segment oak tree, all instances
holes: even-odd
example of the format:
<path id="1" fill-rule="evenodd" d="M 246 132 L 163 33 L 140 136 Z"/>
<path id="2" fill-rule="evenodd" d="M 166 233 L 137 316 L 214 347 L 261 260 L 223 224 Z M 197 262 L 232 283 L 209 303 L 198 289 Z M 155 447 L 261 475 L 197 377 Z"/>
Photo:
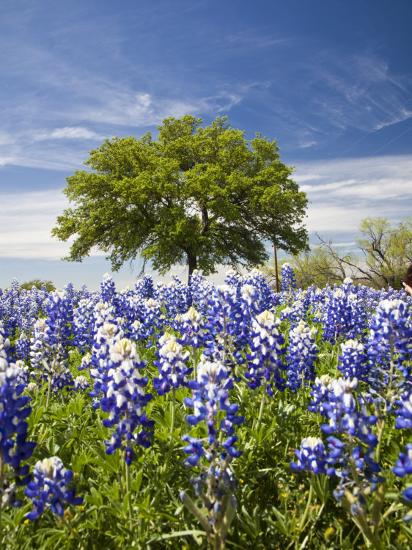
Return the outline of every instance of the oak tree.
<path id="1" fill-rule="evenodd" d="M 306 196 L 291 177 L 292 169 L 281 162 L 276 142 L 259 135 L 248 141 L 242 130 L 231 128 L 225 116 L 203 127 L 201 119 L 187 115 L 179 119 L 167 117 L 158 129 L 157 140 L 149 132 L 140 138 L 128 137 L 110 139 L 91 152 L 86 164 L 89 170 L 80 170 L 68 177 L 65 193 L 72 204 L 57 220 L 53 235 L 64 241 L 74 238 L 67 260 L 81 261 L 95 247 L 105 252 L 115 270 L 124 263 L 140 256 L 163 274 L 175 263 L 187 263 L 190 275 L 196 267 L 206 274 L 214 272 L 218 264 L 249 267 L 267 261 L 268 241 L 293 254 L 306 248 L 307 233 L 303 223 L 307 202 Z"/>

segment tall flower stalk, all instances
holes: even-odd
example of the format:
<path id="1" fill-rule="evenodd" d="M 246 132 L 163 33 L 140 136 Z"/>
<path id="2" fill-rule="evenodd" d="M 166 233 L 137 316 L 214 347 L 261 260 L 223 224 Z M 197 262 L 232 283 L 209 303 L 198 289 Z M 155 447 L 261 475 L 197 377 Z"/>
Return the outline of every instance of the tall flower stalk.
<path id="1" fill-rule="evenodd" d="M 235 445 L 237 441 L 236 429 L 243 421 L 243 417 L 238 415 L 238 405 L 229 402 L 229 392 L 233 386 L 233 381 L 223 363 L 216 361 L 212 362 L 203 357 L 198 365 L 197 380 L 189 383 L 193 391 L 192 397 L 185 400 L 186 406 L 193 410 L 187 417 L 187 422 L 192 426 L 202 425 L 206 436 L 198 438 L 186 434 L 183 438 L 186 444 L 183 450 L 188 455 L 185 464 L 195 470 L 197 475 L 192 478 L 192 484 L 201 506 L 195 503 L 186 492 L 181 492 L 181 498 L 186 507 L 196 516 L 206 533 L 210 545 L 217 550 L 224 548 L 231 523 L 234 518 L 237 504 L 234 493 L 236 484 L 231 465 L 232 461 L 241 454 Z"/>

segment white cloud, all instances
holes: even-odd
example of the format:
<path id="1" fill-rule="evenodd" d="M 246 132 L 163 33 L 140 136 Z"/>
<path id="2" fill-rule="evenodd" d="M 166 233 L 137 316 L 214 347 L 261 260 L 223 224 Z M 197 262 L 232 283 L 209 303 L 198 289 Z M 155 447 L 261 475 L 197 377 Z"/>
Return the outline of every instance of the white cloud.
<path id="1" fill-rule="evenodd" d="M 6 166 L 14 163 L 16 159 L 12 156 L 6 156 L 0 155 L 0 166 Z"/>
<path id="2" fill-rule="evenodd" d="M 0 146 L 9 145 L 14 143 L 15 142 L 15 138 L 11 134 L 6 132 L 0 131 Z"/>
<path id="3" fill-rule="evenodd" d="M 302 142 L 299 144 L 299 148 L 306 149 L 314 146 L 318 144 L 319 143 L 315 140 L 309 140 L 307 141 Z"/>
<path id="4" fill-rule="evenodd" d="M 97 93 L 93 93 L 93 83 L 89 86 L 88 93 L 92 94 L 93 98 L 86 95 L 76 104 L 63 111 L 49 112 L 53 114 L 53 125 L 70 121 L 70 125 L 48 128 L 42 127 L 16 128 L 13 134 L 6 132 L 0 133 L 0 166 L 11 165 L 67 171 L 80 168 L 89 154 L 84 142 L 90 141 L 101 142 L 106 138 L 121 133 L 114 126 L 132 127 L 132 133 L 138 133 L 138 129 L 155 126 L 168 116 L 180 117 L 186 114 L 200 115 L 227 113 L 232 107 L 240 102 L 247 91 L 223 91 L 211 96 L 178 99 L 155 96 L 143 91 L 132 91 L 113 87 L 109 84 L 99 86 L 95 83 Z M 41 118 L 42 107 L 34 102 L 31 106 L 32 112 L 19 114 L 20 119 L 30 118 L 35 121 Z M 105 133 L 98 132 L 84 125 L 76 125 L 79 121 L 105 128 Z"/>
<path id="5" fill-rule="evenodd" d="M 412 82 L 405 76 L 393 73 L 385 60 L 376 55 L 368 54 L 361 54 L 345 58 L 328 52 L 316 60 L 317 66 L 312 67 L 314 75 L 323 83 L 323 92 L 314 102 L 323 117 L 327 117 L 331 125 L 343 130 L 349 127 L 355 128 L 365 131 L 375 131 L 411 118 L 412 112 L 405 107 L 409 103 L 412 87 Z"/>
<path id="6" fill-rule="evenodd" d="M 33 132 L 33 141 L 58 140 L 96 140 L 98 141 L 103 139 L 105 137 L 87 128 L 83 127 L 75 127 L 65 126 L 67 127 L 57 128 L 52 130 Z"/>
<path id="7" fill-rule="evenodd" d="M 171 116 L 180 117 L 186 114 L 193 114 L 197 115 L 228 111 L 242 100 L 242 94 L 234 92 L 220 92 L 210 96 L 202 97 L 189 97 L 180 99 L 169 97 L 158 97 L 146 92 L 120 89 L 115 89 L 108 87 L 95 97 L 92 105 L 85 104 L 74 109 L 73 117 L 95 123 L 134 127 L 145 127 L 158 125 L 164 118 Z"/>
<path id="8" fill-rule="evenodd" d="M 239 48 L 244 48 L 248 50 L 263 49 L 269 48 L 290 43 L 292 39 L 289 37 L 277 37 L 255 32 L 250 29 L 247 30 L 229 33 L 226 33 L 221 41 L 227 47 L 234 46 L 237 52 Z"/>
<path id="9" fill-rule="evenodd" d="M 59 259 L 67 254 L 69 246 L 51 237 L 51 230 L 55 223 L 57 217 L 67 205 L 67 200 L 60 189 L 46 191 L 19 193 L 0 193 L 0 206 L 2 213 L 0 217 L 0 257 L 51 259 Z"/>
<path id="10" fill-rule="evenodd" d="M 296 166 L 296 180 L 302 184 L 301 189 L 307 193 L 309 201 L 308 214 L 308 228 L 310 232 L 337 234 L 341 233 L 356 234 L 361 220 L 366 217 L 385 217 L 394 223 L 412 214 L 412 155 L 373 157 L 346 159 L 339 159 L 301 163 Z"/>

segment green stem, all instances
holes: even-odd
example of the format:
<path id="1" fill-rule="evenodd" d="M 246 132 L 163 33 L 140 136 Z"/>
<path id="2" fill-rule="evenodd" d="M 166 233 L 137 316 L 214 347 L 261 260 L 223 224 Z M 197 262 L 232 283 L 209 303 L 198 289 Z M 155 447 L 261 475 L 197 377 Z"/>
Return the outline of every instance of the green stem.
<path id="1" fill-rule="evenodd" d="M 131 529 L 132 515 L 132 509 L 131 488 L 131 484 L 130 465 L 126 463 L 125 464 L 125 475 L 126 495 L 127 503 L 129 520 L 130 522 L 130 527 Z"/>
<path id="2" fill-rule="evenodd" d="M 51 393 L 51 375 L 49 375 L 48 380 L 48 386 L 46 402 L 46 409 L 48 409 Z"/>
<path id="3" fill-rule="evenodd" d="M 382 550 L 382 544 L 377 530 L 377 526 L 372 530 L 368 523 L 364 509 L 362 507 L 360 514 L 354 516 L 351 508 L 353 504 L 357 504 L 359 497 L 355 498 L 347 489 L 345 492 L 345 496 L 348 506 L 348 510 L 354 522 L 360 530 L 366 542 L 370 544 L 374 550 Z M 362 501 L 366 502 L 366 496 L 362 488 L 361 481 L 359 478 L 354 461 L 351 457 L 349 463 L 354 481 L 358 488 Z M 350 451 L 352 455 L 353 443 L 351 440 L 350 443 Z"/>
<path id="4" fill-rule="evenodd" d="M 176 391 L 174 387 L 172 390 L 172 399 L 170 403 L 171 411 L 171 420 L 170 431 L 170 435 L 173 435 L 175 422 L 175 417 L 176 397 Z"/>
<path id="5" fill-rule="evenodd" d="M 266 391 L 264 387 L 262 387 L 262 395 L 261 400 L 258 417 L 256 427 L 255 429 L 258 430 L 260 427 L 264 409 L 265 405 L 266 397 Z"/>

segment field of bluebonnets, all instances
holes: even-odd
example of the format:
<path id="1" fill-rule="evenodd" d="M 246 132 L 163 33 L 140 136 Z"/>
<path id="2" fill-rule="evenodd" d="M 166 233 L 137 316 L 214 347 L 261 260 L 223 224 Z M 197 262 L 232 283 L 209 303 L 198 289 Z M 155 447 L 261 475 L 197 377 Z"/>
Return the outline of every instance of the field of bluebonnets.
<path id="1" fill-rule="evenodd" d="M 0 545 L 2 549 L 185 548 L 383 548 L 408 548 L 412 543 L 412 391 L 412 302 L 403 291 L 375 290 L 346 281 L 341 286 L 295 290 L 293 273 L 288 266 L 283 268 L 282 291 L 276 294 L 261 273 L 253 271 L 243 276 L 228 272 L 225 285 L 216 286 L 195 272 L 188 286 L 176 279 L 168 284 L 155 284 L 148 275 L 127 290 L 117 291 L 111 277 L 104 277 L 99 293 L 67 286 L 63 291 L 20 290 L 17 281 L 0 294 Z"/>

